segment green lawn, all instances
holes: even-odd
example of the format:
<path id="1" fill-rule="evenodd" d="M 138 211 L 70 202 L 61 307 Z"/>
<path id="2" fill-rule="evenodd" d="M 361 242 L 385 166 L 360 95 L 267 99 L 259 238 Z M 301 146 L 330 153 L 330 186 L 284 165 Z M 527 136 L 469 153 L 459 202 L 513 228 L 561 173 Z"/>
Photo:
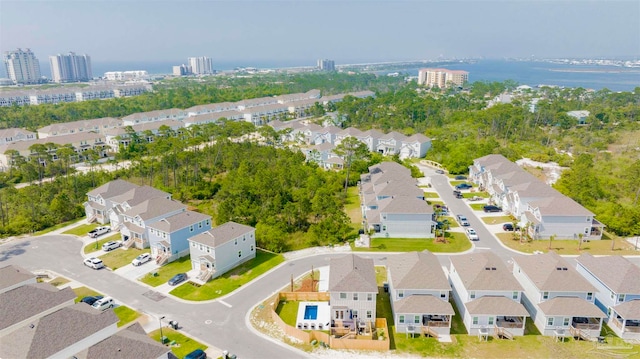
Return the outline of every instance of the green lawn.
<path id="1" fill-rule="evenodd" d="M 138 249 L 131 247 L 133 248 L 125 249 L 121 248 L 113 250 L 99 257 L 104 262 L 105 266 L 109 267 L 110 269 L 115 270 L 131 263 L 134 258 L 143 253 L 148 253 L 150 250 L 142 250 Z"/>
<path id="2" fill-rule="evenodd" d="M 38 236 L 46 234 L 61 228 L 63 228 L 70 225 L 78 222 L 84 220 L 84 219 L 79 220 L 75 219 L 69 221 L 58 224 L 36 232 L 32 235 L 37 236 Z"/>
<path id="3" fill-rule="evenodd" d="M 192 269 L 191 265 L 190 256 L 185 256 L 173 262 L 167 264 L 157 269 L 158 276 L 154 276 L 149 273 L 144 276 L 140 279 L 142 282 L 154 287 L 158 286 L 165 283 L 175 275 L 179 273 L 186 273 Z M 133 260 L 134 256 L 130 261 Z"/>
<path id="4" fill-rule="evenodd" d="M 121 235 L 118 233 L 113 234 L 113 235 L 105 237 L 101 239 L 97 240 L 97 246 L 95 241 L 88 244 L 83 249 L 85 254 L 91 253 L 97 251 L 101 249 L 103 244 L 109 241 L 116 241 L 121 239 Z"/>
<path id="5" fill-rule="evenodd" d="M 616 238 L 613 251 L 611 250 L 612 240 L 592 240 L 589 242 L 583 242 L 580 250 L 578 250 L 578 240 L 553 240 L 551 243 L 551 249 L 561 255 L 579 255 L 585 251 L 594 255 L 639 255 L 640 251 L 634 250 L 634 246 L 622 239 Z M 532 253 L 535 251 L 540 251 L 545 252 L 549 251 L 549 239 L 541 240 L 524 241 L 522 244 L 518 239 L 514 239 L 513 231 L 508 233 L 499 233 L 495 235 L 508 247 L 524 253 Z"/>
<path id="6" fill-rule="evenodd" d="M 62 233 L 65 234 L 69 234 L 79 236 L 86 236 L 90 230 L 97 228 L 100 224 L 83 224 L 66 231 Z"/>
<path id="7" fill-rule="evenodd" d="M 385 282 L 387 282 L 387 275 L 386 266 L 375 266 L 376 277 L 376 281 L 378 286 L 382 287 Z"/>
<path id="8" fill-rule="evenodd" d="M 120 320 L 117 324 L 118 328 L 133 321 L 138 318 L 142 314 L 126 306 L 119 306 L 114 308 L 114 312 Z"/>
<path id="9" fill-rule="evenodd" d="M 206 350 L 209 347 L 192 339 L 168 327 L 162 327 L 162 335 L 168 338 L 170 344 L 173 340 L 177 344 L 171 347 L 171 351 L 179 358 L 184 358 L 186 355 L 195 350 L 198 349 Z M 149 332 L 149 336 L 156 341 L 160 342 L 160 329 Z"/>
<path id="10" fill-rule="evenodd" d="M 77 296 L 75 300 L 76 303 L 80 302 L 80 301 L 83 297 L 90 296 L 94 296 L 101 295 L 103 294 L 94 291 L 86 287 L 76 287 L 78 288 L 73 288 L 73 290 Z"/>
<path id="11" fill-rule="evenodd" d="M 489 216 L 487 217 L 481 217 L 482 221 L 487 224 L 492 224 L 509 223 L 513 223 L 513 218 L 509 216 Z"/>
<path id="12" fill-rule="evenodd" d="M 299 301 L 288 301 L 281 300 L 276 310 L 276 312 L 285 323 L 293 327 L 296 327 L 297 315 L 299 307 Z"/>
<path id="13" fill-rule="evenodd" d="M 488 198 L 491 196 L 486 192 L 468 192 L 463 193 L 463 198 L 470 198 L 477 197 Z"/>
<path id="14" fill-rule="evenodd" d="M 50 284 L 57 287 L 64 284 L 69 283 L 70 281 L 69 279 L 62 277 L 56 277 L 54 278 L 48 282 Z"/>
<path id="15" fill-rule="evenodd" d="M 449 227 L 452 228 L 454 228 L 459 227 L 459 226 L 457 222 L 453 217 L 448 216 L 443 218 L 442 217 L 442 221 L 446 219 L 449 223 Z"/>
<path id="16" fill-rule="evenodd" d="M 444 205 L 444 202 L 441 200 L 437 200 L 427 199 L 427 204 L 432 205 L 436 205 L 436 204 L 440 205 Z"/>
<path id="17" fill-rule="evenodd" d="M 345 206 L 344 210 L 351 220 L 351 227 L 356 231 L 362 228 L 362 212 L 359 199 L 358 186 L 354 187 L 349 187 L 347 191 L 347 197 L 345 202 Z"/>
<path id="18" fill-rule="evenodd" d="M 470 206 L 473 210 L 482 211 L 484 206 L 487 205 L 484 203 L 472 203 L 474 204 L 470 204 Z"/>
<path id="19" fill-rule="evenodd" d="M 453 180 L 449 183 L 454 187 L 459 184 L 466 183 L 473 186 L 474 187 L 478 187 L 472 183 L 469 182 L 465 180 Z"/>
<path id="20" fill-rule="evenodd" d="M 237 289 L 261 275 L 284 261 L 284 257 L 281 255 L 263 251 L 258 249 L 256 253 L 256 258 L 252 260 L 248 261 L 226 273 L 222 276 L 211 280 L 204 285 L 198 286 L 190 282 L 180 286 L 169 293 L 175 296 L 186 300 L 201 301 L 214 299 L 225 295 Z"/>
<path id="21" fill-rule="evenodd" d="M 370 248 L 362 248 L 352 247 L 352 251 L 391 252 L 407 252 L 428 250 L 432 252 L 450 253 L 467 251 L 471 247 L 471 243 L 463 233 L 447 232 L 446 236 L 448 243 L 436 242 L 432 239 L 416 238 L 372 238 Z"/>
<path id="22" fill-rule="evenodd" d="M 440 196 L 435 192 L 424 192 L 424 197 L 427 198 L 440 198 Z"/>

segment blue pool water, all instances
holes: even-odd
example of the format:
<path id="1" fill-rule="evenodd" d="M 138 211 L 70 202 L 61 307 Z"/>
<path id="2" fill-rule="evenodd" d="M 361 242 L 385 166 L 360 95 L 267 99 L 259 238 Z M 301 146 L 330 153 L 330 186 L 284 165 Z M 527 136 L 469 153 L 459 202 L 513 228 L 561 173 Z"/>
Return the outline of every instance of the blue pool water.
<path id="1" fill-rule="evenodd" d="M 318 306 L 316 305 L 308 305 L 305 307 L 304 318 L 306 320 L 316 320 L 317 318 Z"/>

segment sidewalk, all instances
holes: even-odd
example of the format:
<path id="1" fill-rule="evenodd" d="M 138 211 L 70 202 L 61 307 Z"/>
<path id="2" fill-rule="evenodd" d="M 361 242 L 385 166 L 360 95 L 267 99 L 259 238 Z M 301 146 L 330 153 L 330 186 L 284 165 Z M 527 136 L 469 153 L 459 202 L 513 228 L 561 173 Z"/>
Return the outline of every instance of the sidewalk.
<path id="1" fill-rule="evenodd" d="M 334 253 L 346 253 L 351 251 L 351 246 L 347 243 L 341 246 L 337 246 L 329 247 L 330 246 L 322 247 L 318 247 L 308 248 L 296 251 L 284 253 L 283 255 L 286 260 L 293 260 L 305 257 L 319 254 Z"/>

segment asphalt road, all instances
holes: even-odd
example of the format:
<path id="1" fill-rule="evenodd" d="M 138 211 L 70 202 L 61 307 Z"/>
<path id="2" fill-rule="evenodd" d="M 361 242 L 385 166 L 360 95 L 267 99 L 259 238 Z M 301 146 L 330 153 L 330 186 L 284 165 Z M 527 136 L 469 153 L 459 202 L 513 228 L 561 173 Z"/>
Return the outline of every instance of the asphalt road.
<path id="1" fill-rule="evenodd" d="M 74 236 L 64 235 L 47 235 L 38 237 L 19 239 L 0 245 L 0 266 L 16 264 L 31 270 L 51 270 L 112 297 L 118 302 L 157 318 L 165 316 L 167 320 L 177 320 L 186 334 L 223 350 L 227 350 L 241 358 L 311 358 L 308 354 L 261 335 L 247 326 L 248 315 L 254 306 L 289 284 L 291 276 L 295 278 L 315 268 L 328 265 L 330 257 L 346 255 L 342 253 L 320 254 L 285 262 L 259 279 L 218 300 L 201 303 L 187 302 L 166 297 L 158 301 L 149 296 L 149 288 L 106 270 L 93 270 L 83 265 L 81 253 L 82 242 Z M 463 214 L 468 218 L 471 225 L 478 232 L 480 239 L 472 250 L 479 251 L 490 250 L 507 262 L 513 257 L 521 255 L 504 248 L 469 207 L 461 200 L 453 197 L 452 188 L 445 176 L 436 174 L 432 169 L 420 166 L 426 176 L 431 177 L 431 182 L 449 208 L 452 215 Z M 374 258 L 376 264 L 385 264 L 389 253 L 358 253 L 364 257 Z M 450 254 L 437 255 L 443 266 L 448 266 Z M 629 258 L 640 265 L 640 257 Z"/>

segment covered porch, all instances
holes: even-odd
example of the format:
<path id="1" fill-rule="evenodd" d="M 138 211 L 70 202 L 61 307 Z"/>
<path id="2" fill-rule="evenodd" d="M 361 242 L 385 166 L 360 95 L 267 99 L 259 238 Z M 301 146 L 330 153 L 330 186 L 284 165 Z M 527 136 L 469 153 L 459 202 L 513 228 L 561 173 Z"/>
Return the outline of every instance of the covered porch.
<path id="1" fill-rule="evenodd" d="M 446 335 L 450 334 L 451 322 L 452 317 L 455 313 L 450 303 L 446 301 L 431 295 L 415 295 L 415 294 L 394 302 L 394 318 L 397 333 L 416 333 L 422 335 L 437 337 L 440 335 Z"/>
<path id="2" fill-rule="evenodd" d="M 166 263 L 169 259 L 171 255 L 171 245 L 167 240 L 163 240 L 156 243 L 152 248 L 152 256 L 155 260 L 158 265 L 162 265 Z"/>
<path id="3" fill-rule="evenodd" d="M 539 304 L 539 308 L 544 316 L 544 327 L 542 331 L 544 335 L 554 336 L 558 329 L 562 329 L 568 331 L 573 337 L 585 340 L 595 340 L 600 334 L 602 327 L 603 319 L 607 316 L 595 304 L 579 297 L 556 297 Z"/>
<path id="4" fill-rule="evenodd" d="M 589 235 L 584 239 L 591 239 L 598 240 L 602 239 L 602 235 L 605 227 L 607 227 L 605 225 L 594 218 L 593 217 L 590 231 Z"/>
<path id="5" fill-rule="evenodd" d="M 199 271 L 197 277 L 197 281 L 205 283 L 215 274 L 215 259 L 209 255 L 205 255 L 198 257 L 199 267 Z"/>
<path id="6" fill-rule="evenodd" d="M 512 299 L 501 296 L 485 296 L 474 300 L 465 304 L 470 318 L 464 318 L 470 335 L 478 335 L 484 333 L 501 338 L 512 339 L 516 336 L 524 336 L 526 318 L 529 314 L 524 306 L 520 303 Z"/>
<path id="7" fill-rule="evenodd" d="M 609 321 L 609 327 L 620 337 L 624 339 L 640 340 L 640 299 L 637 299 L 622 303 L 612 309 L 611 317 Z"/>
<path id="8" fill-rule="evenodd" d="M 133 245 L 137 248 L 142 249 L 147 248 L 149 245 L 145 235 L 146 231 L 145 229 L 134 224 L 130 222 L 124 222 L 121 231 L 121 236 L 123 243 L 124 248 L 131 248 Z"/>

